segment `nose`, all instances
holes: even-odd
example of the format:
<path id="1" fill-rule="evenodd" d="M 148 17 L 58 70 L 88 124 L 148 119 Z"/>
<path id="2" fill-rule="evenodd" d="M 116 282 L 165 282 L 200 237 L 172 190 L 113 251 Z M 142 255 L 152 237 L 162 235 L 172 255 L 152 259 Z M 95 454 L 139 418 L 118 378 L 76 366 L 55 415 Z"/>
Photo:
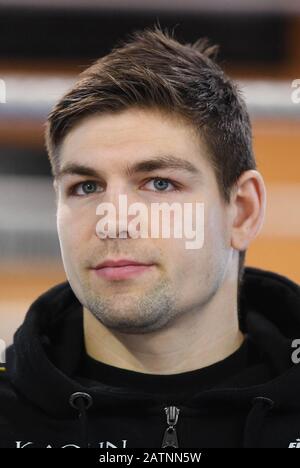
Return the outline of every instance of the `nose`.
<path id="1" fill-rule="evenodd" d="M 97 236 L 102 239 L 111 238 L 122 238 L 137 237 L 136 234 L 129 232 L 130 222 L 135 215 L 127 213 L 130 207 L 136 201 L 133 193 L 122 183 L 116 183 L 107 190 L 101 202 L 97 207 L 96 214 L 101 217 L 97 223 L 96 230 Z"/>

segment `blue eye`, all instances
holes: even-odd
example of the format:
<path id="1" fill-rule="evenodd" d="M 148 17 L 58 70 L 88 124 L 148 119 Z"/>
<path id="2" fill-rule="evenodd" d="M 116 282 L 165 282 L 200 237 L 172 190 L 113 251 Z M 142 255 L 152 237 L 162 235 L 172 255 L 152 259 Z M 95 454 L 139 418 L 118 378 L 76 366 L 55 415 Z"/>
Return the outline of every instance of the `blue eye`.
<path id="1" fill-rule="evenodd" d="M 86 181 L 77 184 L 72 187 L 71 188 L 71 194 L 79 196 L 92 194 L 95 193 L 96 193 L 98 184 L 96 182 L 92 181 Z M 82 191 L 81 192 L 81 193 L 78 192 Z"/>
<path id="2" fill-rule="evenodd" d="M 166 190 L 170 184 L 174 187 L 172 188 L 176 190 L 176 186 L 173 182 L 168 179 L 164 178 L 157 177 L 149 180 L 147 183 L 152 182 L 154 183 L 154 187 L 156 188 L 158 192 L 164 192 L 169 191 L 171 190 Z"/>

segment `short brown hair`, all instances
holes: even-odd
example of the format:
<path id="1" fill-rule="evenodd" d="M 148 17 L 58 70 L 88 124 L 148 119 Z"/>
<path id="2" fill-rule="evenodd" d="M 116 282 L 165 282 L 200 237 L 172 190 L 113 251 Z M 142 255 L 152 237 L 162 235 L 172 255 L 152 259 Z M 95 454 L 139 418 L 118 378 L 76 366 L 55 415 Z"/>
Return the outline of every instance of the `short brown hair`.
<path id="1" fill-rule="evenodd" d="M 206 38 L 201 38 L 191 44 L 187 43 L 183 44 L 176 40 L 173 34 L 156 26 L 131 33 L 127 39 L 119 42 L 109 54 L 99 59 L 79 75 L 78 81 L 59 101 L 49 115 L 46 124 L 46 145 L 54 178 L 59 168 L 59 148 L 65 136 L 81 119 L 95 113 L 100 114 L 118 112 L 133 107 L 157 109 L 182 118 L 192 125 L 207 146 L 211 164 L 214 169 L 220 192 L 225 201 L 229 203 L 231 190 L 242 173 L 247 170 L 256 168 L 252 145 L 252 133 L 250 120 L 245 103 L 236 84 L 227 76 L 215 60 L 218 49 L 216 45 L 211 46 Z M 239 261 L 239 280 L 242 279 L 245 251 L 241 251 Z"/>

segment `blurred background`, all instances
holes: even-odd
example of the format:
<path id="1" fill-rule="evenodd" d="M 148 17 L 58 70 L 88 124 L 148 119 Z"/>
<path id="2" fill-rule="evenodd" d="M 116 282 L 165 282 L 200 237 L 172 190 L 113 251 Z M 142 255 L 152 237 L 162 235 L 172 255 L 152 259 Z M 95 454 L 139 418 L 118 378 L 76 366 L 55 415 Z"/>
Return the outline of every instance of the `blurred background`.
<path id="1" fill-rule="evenodd" d="M 254 143 L 258 166 L 266 181 L 268 193 L 266 220 L 261 233 L 248 251 L 246 264 L 272 270 L 288 276 L 300 283 L 300 91 L 300 44 L 300 0 L 125 0 L 0 0 L 0 337 L 10 343 L 14 331 L 22 321 L 30 303 L 39 295 L 55 284 L 65 280 L 55 223 L 55 202 L 49 165 L 43 139 L 44 124 L 47 114 L 54 103 L 74 81 L 77 75 L 97 58 L 108 53 L 115 42 L 134 30 L 153 25 L 159 20 L 161 26 L 175 29 L 175 36 L 180 40 L 191 42 L 203 36 L 220 45 L 219 62 L 230 76 L 238 81 L 244 93 L 253 122 Z"/>

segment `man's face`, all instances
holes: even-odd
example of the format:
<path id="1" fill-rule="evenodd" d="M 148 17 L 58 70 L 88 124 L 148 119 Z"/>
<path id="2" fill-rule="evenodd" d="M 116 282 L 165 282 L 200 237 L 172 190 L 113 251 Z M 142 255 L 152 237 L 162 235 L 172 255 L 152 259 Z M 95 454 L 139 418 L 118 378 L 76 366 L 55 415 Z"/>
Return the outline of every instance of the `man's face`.
<path id="1" fill-rule="evenodd" d="M 197 312 L 211 299 L 221 286 L 228 270 L 232 251 L 230 244 L 230 226 L 228 210 L 219 193 L 214 172 L 205 154 L 206 149 L 196 136 L 191 127 L 179 120 L 154 111 L 137 109 L 130 109 L 121 113 L 106 115 L 93 115 L 81 121 L 65 137 L 60 153 L 60 170 L 71 164 L 87 166 L 96 172 L 93 176 L 67 173 L 57 179 L 57 225 L 63 261 L 67 277 L 74 292 L 81 303 L 105 326 L 124 333 L 145 333 L 161 329 L 172 324 L 175 319 L 184 314 Z M 195 206 L 196 202 L 204 204 L 204 243 L 201 249 L 186 249 L 186 237 L 132 238 L 129 232 L 127 238 L 111 237 L 101 238 L 97 235 L 96 227 L 99 217 L 95 212 L 100 203 L 113 203 L 118 215 L 119 195 L 127 195 L 127 205 L 138 202 L 150 209 L 152 203 L 189 203 Z M 94 268 L 105 260 L 129 258 L 142 263 L 154 264 L 141 273 L 133 277 L 116 280 L 98 275 Z M 194 171 L 166 166 L 162 168 L 144 167 L 143 171 L 127 171 L 137 163 L 157 159 L 164 156 L 171 156 L 194 165 Z"/>

